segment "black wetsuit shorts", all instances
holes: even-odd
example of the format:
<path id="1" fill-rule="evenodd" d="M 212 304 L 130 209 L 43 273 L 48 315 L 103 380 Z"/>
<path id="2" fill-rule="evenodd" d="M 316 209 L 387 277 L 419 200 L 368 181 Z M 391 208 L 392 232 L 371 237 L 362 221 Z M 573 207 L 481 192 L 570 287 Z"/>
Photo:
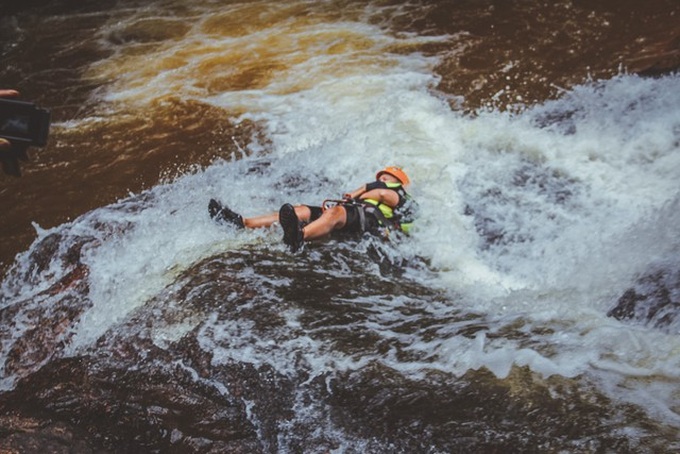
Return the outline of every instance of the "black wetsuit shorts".
<path id="1" fill-rule="evenodd" d="M 349 233 L 361 233 L 365 231 L 373 232 L 379 229 L 380 225 L 375 216 L 368 213 L 364 213 L 365 225 L 362 227 L 361 220 L 361 215 L 359 210 L 364 210 L 364 206 L 352 204 L 342 204 L 341 206 L 345 209 L 346 215 L 346 224 L 338 231 Z M 310 223 L 320 218 L 323 213 L 322 207 L 305 205 L 311 212 L 309 221 Z"/>
<path id="2" fill-rule="evenodd" d="M 346 222 L 344 227 L 340 230 L 344 232 L 353 233 L 361 233 L 366 232 L 374 234 L 380 234 L 380 223 L 377 218 L 373 213 L 373 207 L 367 207 L 363 205 L 345 204 L 343 206 L 346 212 Z M 364 211 L 361 214 L 359 210 Z M 362 223 L 362 217 L 363 219 L 363 226 Z"/>
<path id="3" fill-rule="evenodd" d="M 310 223 L 320 218 L 323 213 L 323 209 L 319 206 L 315 206 L 305 205 L 310 211 L 311 212 L 309 221 Z"/>

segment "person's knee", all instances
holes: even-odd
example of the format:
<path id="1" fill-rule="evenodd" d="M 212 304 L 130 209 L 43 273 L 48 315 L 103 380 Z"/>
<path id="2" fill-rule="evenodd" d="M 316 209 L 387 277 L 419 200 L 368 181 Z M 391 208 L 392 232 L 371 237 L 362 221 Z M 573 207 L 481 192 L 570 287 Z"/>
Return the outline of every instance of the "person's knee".
<path id="1" fill-rule="evenodd" d="M 346 213 L 344 207 L 340 206 L 336 206 L 326 210 L 325 214 L 326 214 L 331 221 L 334 226 L 340 226 L 344 225 L 346 218 Z"/>
<path id="2" fill-rule="evenodd" d="M 296 214 L 299 219 L 305 222 L 309 220 L 311 215 L 311 211 L 309 207 L 305 205 L 296 205 L 294 208 Z"/>

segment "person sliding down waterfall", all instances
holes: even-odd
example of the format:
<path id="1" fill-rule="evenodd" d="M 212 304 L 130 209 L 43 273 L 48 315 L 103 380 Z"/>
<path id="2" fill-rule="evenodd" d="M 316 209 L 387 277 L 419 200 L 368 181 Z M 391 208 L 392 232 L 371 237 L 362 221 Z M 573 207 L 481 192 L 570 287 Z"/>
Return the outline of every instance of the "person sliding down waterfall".
<path id="1" fill-rule="evenodd" d="M 278 212 L 249 218 L 245 218 L 214 199 L 210 200 L 208 208 L 211 217 L 216 220 L 226 222 L 240 228 L 253 228 L 268 227 L 278 221 L 284 230 L 283 241 L 293 253 L 299 250 L 305 242 L 323 237 L 334 231 L 360 234 L 365 232 L 386 237 L 391 232 L 401 232 L 408 233 L 412 225 L 416 204 L 404 188 L 410 184 L 410 180 L 404 171 L 398 167 L 390 166 L 377 172 L 376 181 L 365 184 L 352 192 L 344 194 L 343 200 L 327 200 L 320 206 L 283 204 Z"/>

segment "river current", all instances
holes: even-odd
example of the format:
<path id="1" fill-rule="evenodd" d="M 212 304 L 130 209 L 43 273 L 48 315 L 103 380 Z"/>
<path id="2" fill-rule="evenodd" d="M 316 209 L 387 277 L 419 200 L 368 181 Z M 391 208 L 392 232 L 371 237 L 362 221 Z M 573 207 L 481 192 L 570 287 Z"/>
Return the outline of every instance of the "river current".
<path id="1" fill-rule="evenodd" d="M 429 453 L 476 452 L 675 452 L 680 442 L 680 75 L 654 73 L 648 53 L 675 39 L 680 13 L 676 2 L 652 2 L 644 8 L 620 3 L 439 2 L 157 0 L 145 2 L 44 2 L 3 15 L 1 83 L 54 111 L 50 143 L 21 164 L 25 175 L 2 182 L 4 277 L 0 286 L 0 445 L 10 451 L 105 452 Z M 215 197 L 246 217 L 277 210 L 284 202 L 318 204 L 372 180 L 377 168 L 402 165 L 413 181 L 410 191 L 421 209 L 412 235 L 387 242 L 368 237 L 311 242 L 293 255 L 283 246 L 279 227 L 244 232 L 212 221 L 208 215 L 207 202 Z"/>

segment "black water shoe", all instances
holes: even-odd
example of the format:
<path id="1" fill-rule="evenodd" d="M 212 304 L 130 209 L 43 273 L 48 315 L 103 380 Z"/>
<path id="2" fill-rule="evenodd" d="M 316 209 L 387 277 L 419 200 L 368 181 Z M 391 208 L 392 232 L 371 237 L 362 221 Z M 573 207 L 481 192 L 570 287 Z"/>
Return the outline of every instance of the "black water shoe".
<path id="1" fill-rule="evenodd" d="M 304 235 L 298 218 L 295 212 L 294 207 L 290 204 L 284 204 L 279 211 L 279 221 L 284 231 L 283 241 L 289 248 L 294 253 L 302 247 L 304 240 Z"/>
<path id="2" fill-rule="evenodd" d="M 227 207 L 223 205 L 214 199 L 211 199 L 208 206 L 208 210 L 211 218 L 215 219 L 216 221 L 225 222 L 229 223 L 241 229 L 245 227 L 244 221 L 242 216 L 236 213 Z"/>

